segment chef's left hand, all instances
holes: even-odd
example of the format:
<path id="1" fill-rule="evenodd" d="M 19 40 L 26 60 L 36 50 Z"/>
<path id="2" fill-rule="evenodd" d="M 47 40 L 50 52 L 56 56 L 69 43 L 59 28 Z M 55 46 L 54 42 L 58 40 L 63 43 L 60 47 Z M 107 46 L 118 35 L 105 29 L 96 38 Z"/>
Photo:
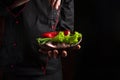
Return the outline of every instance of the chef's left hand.
<path id="1" fill-rule="evenodd" d="M 53 8 L 57 10 L 58 10 L 61 4 L 61 0 L 49 0 L 49 2 L 52 7 Z"/>
<path id="2" fill-rule="evenodd" d="M 11 3 L 10 9 L 13 9 L 22 5 L 30 1 L 31 0 L 15 0 L 15 1 L 12 5 Z"/>
<path id="3" fill-rule="evenodd" d="M 45 48 L 41 48 L 40 47 L 39 52 L 46 55 L 47 54 L 49 58 L 57 58 L 59 54 L 61 57 L 68 57 L 66 56 L 70 54 L 68 53 L 75 50 L 79 50 L 81 47 L 79 43 L 77 46 L 76 44 L 76 46 L 64 49 L 59 49 L 55 48 L 55 49 L 49 46 L 48 46 Z"/>

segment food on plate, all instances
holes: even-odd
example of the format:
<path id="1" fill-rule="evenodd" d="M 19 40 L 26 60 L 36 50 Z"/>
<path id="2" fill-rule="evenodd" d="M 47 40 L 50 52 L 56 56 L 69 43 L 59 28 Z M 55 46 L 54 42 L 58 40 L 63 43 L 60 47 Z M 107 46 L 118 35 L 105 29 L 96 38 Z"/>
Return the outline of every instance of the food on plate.
<path id="1" fill-rule="evenodd" d="M 64 31 L 60 31 L 56 32 L 58 31 L 52 32 L 48 32 L 44 33 L 41 35 L 42 37 L 37 38 L 37 41 L 39 45 L 43 45 L 48 43 L 48 44 L 52 42 L 54 44 L 58 44 L 59 45 L 60 44 L 64 46 L 67 44 L 72 45 L 78 43 L 82 38 L 82 34 L 76 31 L 73 33 L 72 33 L 68 30 Z"/>

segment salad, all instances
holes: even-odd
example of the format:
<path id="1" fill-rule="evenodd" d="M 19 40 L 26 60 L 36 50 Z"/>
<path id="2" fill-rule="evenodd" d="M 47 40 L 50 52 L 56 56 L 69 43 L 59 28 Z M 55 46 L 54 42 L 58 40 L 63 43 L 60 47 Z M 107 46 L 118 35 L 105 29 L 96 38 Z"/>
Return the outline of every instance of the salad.
<path id="1" fill-rule="evenodd" d="M 63 43 L 70 44 L 70 45 L 78 43 L 81 38 L 82 40 L 82 34 L 76 31 L 73 33 L 72 33 L 68 30 L 64 31 L 60 31 L 50 32 L 43 33 L 41 36 L 43 36 L 36 39 L 38 43 L 38 44 L 42 45 L 48 43 L 48 42 L 59 43 Z"/>

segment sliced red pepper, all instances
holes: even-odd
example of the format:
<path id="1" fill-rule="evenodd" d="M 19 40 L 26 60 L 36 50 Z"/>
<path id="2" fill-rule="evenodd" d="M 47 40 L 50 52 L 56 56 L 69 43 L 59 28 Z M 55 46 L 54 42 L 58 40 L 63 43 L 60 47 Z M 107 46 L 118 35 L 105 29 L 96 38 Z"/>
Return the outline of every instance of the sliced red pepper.
<path id="1" fill-rule="evenodd" d="M 42 37 L 47 38 L 53 38 L 58 35 L 59 31 L 56 31 L 52 32 L 46 32 L 41 35 Z M 70 34 L 70 31 L 68 30 L 64 30 L 66 31 L 63 31 L 65 36 Z"/>
<path id="2" fill-rule="evenodd" d="M 60 32 L 54 31 L 56 32 L 47 32 L 42 34 L 41 36 L 45 38 L 53 38 Z"/>

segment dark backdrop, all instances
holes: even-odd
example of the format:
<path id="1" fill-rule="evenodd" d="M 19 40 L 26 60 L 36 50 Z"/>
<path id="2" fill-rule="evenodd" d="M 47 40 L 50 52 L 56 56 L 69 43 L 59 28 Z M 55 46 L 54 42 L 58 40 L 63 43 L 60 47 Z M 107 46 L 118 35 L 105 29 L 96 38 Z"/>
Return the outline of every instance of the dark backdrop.
<path id="1" fill-rule="evenodd" d="M 119 63 L 120 55 L 119 57 L 120 51 L 120 0 L 75 0 L 75 30 L 77 30 L 83 34 L 83 40 L 81 44 L 82 47 L 76 55 L 76 59 L 75 64 L 76 62 L 75 75 L 74 80 L 110 80 L 120 80 L 120 61 Z"/>

